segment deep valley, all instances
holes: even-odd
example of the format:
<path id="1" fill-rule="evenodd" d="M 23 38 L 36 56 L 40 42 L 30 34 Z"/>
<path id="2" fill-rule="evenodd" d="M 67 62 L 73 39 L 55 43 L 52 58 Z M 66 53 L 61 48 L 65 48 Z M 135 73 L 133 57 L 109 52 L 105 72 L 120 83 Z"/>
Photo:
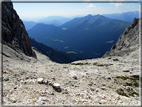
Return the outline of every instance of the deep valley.
<path id="1" fill-rule="evenodd" d="M 32 23 L 33 27 L 27 31 L 22 21 L 19 17 L 17 13 L 13 8 L 13 2 L 2 2 L 2 73 L 2 102 L 1 106 L 72 106 L 141 106 L 141 75 L 140 70 L 141 62 L 140 58 L 141 54 L 140 49 L 140 36 L 142 36 L 139 30 L 142 26 L 141 24 L 142 18 L 134 18 L 132 23 L 120 20 L 107 18 L 101 15 L 94 15 L 96 16 L 89 15 L 71 20 L 59 26 L 50 25 L 41 23 L 39 24 Z"/>

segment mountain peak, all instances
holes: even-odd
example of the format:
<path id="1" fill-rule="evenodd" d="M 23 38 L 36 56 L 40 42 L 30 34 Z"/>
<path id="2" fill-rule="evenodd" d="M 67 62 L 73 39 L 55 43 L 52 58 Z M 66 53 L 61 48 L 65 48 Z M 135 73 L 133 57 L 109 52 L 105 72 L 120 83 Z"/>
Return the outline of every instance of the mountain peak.
<path id="1" fill-rule="evenodd" d="M 88 16 L 84 16 L 87 17 L 94 17 L 90 14 L 86 15 Z"/>

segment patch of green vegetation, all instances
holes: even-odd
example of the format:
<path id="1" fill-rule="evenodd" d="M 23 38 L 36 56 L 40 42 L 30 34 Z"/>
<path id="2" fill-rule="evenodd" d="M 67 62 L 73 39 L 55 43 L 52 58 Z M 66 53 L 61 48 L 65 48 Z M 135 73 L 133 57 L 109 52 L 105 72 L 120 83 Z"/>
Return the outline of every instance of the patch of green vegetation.
<path id="1" fill-rule="evenodd" d="M 56 40 L 52 40 L 55 41 L 62 42 L 63 44 L 64 41 L 58 39 L 54 39 Z"/>
<path id="2" fill-rule="evenodd" d="M 93 65 L 100 66 L 106 66 L 106 67 L 114 64 L 99 64 L 96 62 L 94 63 L 93 64 Z"/>
<path id="3" fill-rule="evenodd" d="M 63 28 L 61 29 L 66 30 L 68 28 Z"/>
<path id="4" fill-rule="evenodd" d="M 126 82 L 126 85 L 123 86 L 132 86 L 139 87 L 139 83 L 137 82 Z"/>
<path id="5" fill-rule="evenodd" d="M 115 91 L 120 95 L 128 97 L 132 96 L 133 98 L 135 95 L 139 96 L 139 93 L 136 92 L 132 90 L 126 90 L 125 88 L 125 90 L 121 88 Z"/>
<path id="6" fill-rule="evenodd" d="M 68 47 L 64 47 L 64 49 L 70 48 Z"/>
<path id="7" fill-rule="evenodd" d="M 115 42 L 113 40 L 111 41 L 107 41 L 104 43 L 110 43 Z"/>
<path id="8" fill-rule="evenodd" d="M 117 59 L 113 59 L 113 61 L 120 61 Z"/>
<path id="9" fill-rule="evenodd" d="M 100 64 L 96 65 L 99 66 L 104 66 L 106 65 Z"/>
<path id="10" fill-rule="evenodd" d="M 124 96 L 129 97 L 124 91 L 122 88 L 119 89 L 115 91 L 120 95 Z"/>
<path id="11" fill-rule="evenodd" d="M 139 80 L 139 75 L 134 75 L 130 76 L 131 79 L 135 80 Z"/>
<path id="12" fill-rule="evenodd" d="M 129 77 L 123 76 L 118 76 L 115 78 L 120 79 L 124 80 L 122 81 L 126 83 L 123 83 L 125 87 L 126 86 L 139 87 L 139 75 L 134 75 Z M 124 81 L 125 79 L 126 81 L 127 82 Z"/>
<path id="13" fill-rule="evenodd" d="M 89 65 L 91 63 L 86 62 L 88 63 L 71 63 L 71 65 Z"/>
<path id="14" fill-rule="evenodd" d="M 122 76 L 117 76 L 116 78 L 124 80 L 130 79 L 128 77 Z"/>
<path id="15" fill-rule="evenodd" d="M 132 90 L 125 90 L 121 88 L 115 91 L 120 95 L 128 97 L 132 96 L 133 98 L 134 96 L 135 95 L 140 96 L 138 95 L 140 94 Z"/>
<path id="16" fill-rule="evenodd" d="M 134 94 L 135 95 L 139 96 L 139 93 L 132 91 L 134 92 L 130 92 L 129 90 L 129 96 L 133 96 L 134 98 Z"/>
<path id="17" fill-rule="evenodd" d="M 77 52 L 71 51 L 67 51 L 68 54 L 74 53 L 72 54 L 77 54 Z"/>
<path id="18" fill-rule="evenodd" d="M 124 70 L 126 71 L 122 71 L 125 72 L 131 72 L 128 70 Z"/>
<path id="19" fill-rule="evenodd" d="M 124 50 L 122 51 L 128 54 L 131 52 L 132 52 L 136 49 L 126 49 L 128 50 Z"/>
<path id="20" fill-rule="evenodd" d="M 96 62 L 94 63 L 93 64 L 93 65 L 97 65 L 99 63 Z"/>
<path id="21" fill-rule="evenodd" d="M 86 62 L 88 63 L 83 64 L 85 65 L 89 65 L 91 63 Z"/>
<path id="22" fill-rule="evenodd" d="M 105 86 L 105 84 L 102 84 L 102 86 Z"/>
<path id="23" fill-rule="evenodd" d="M 91 86 L 94 84 L 90 83 L 87 85 Z"/>

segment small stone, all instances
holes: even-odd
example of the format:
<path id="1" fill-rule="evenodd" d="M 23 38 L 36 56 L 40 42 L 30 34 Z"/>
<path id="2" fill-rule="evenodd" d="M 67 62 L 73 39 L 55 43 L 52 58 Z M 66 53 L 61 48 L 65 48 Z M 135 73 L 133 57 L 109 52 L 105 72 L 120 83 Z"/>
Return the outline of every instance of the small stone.
<path id="1" fill-rule="evenodd" d="M 17 87 L 14 87 L 14 89 L 17 89 Z"/>
<path id="2" fill-rule="evenodd" d="M 55 81 L 55 78 L 53 77 L 54 78 L 50 78 Z"/>
<path id="3" fill-rule="evenodd" d="M 2 81 L 9 81 L 9 78 L 7 77 L 2 79 L 4 80 Z"/>
<path id="4" fill-rule="evenodd" d="M 51 86 L 53 86 L 53 83 L 50 81 L 47 83 Z"/>
<path id="5" fill-rule="evenodd" d="M 48 84 L 48 80 L 46 79 L 42 82 L 47 85 Z"/>
<path id="6" fill-rule="evenodd" d="M 53 95 L 55 94 L 52 92 L 48 94 Z"/>
<path id="7" fill-rule="evenodd" d="M 40 105 L 46 104 L 45 103 L 45 101 L 40 101 Z"/>
<path id="8" fill-rule="evenodd" d="M 69 94 L 68 91 L 66 91 L 61 94 Z"/>
<path id="9" fill-rule="evenodd" d="M 116 99 L 116 100 L 120 100 L 120 96 L 119 95 Z"/>
<path id="10" fill-rule="evenodd" d="M 108 59 L 111 59 L 111 57 L 108 57 Z"/>
<path id="11" fill-rule="evenodd" d="M 104 87 L 100 88 L 103 90 L 106 90 L 106 88 Z"/>
<path id="12" fill-rule="evenodd" d="M 45 79 L 42 78 L 38 78 L 37 81 L 39 84 L 43 84 L 43 80 Z"/>
<path id="13" fill-rule="evenodd" d="M 76 96 L 80 96 L 80 93 L 77 93 Z"/>
<path id="14" fill-rule="evenodd" d="M 101 98 L 104 99 L 107 97 L 104 95 L 102 95 Z"/>
<path id="15" fill-rule="evenodd" d="M 30 78 L 28 77 L 25 78 L 26 80 Z"/>
<path id="16" fill-rule="evenodd" d="M 5 71 L 3 71 L 3 73 L 8 73 Z"/>
<path id="17" fill-rule="evenodd" d="M 98 88 L 97 90 L 96 88 L 96 92 L 99 92 Z"/>
<path id="18" fill-rule="evenodd" d="M 66 89 L 61 93 L 64 94 L 69 94 L 68 90 Z"/>
<path id="19" fill-rule="evenodd" d="M 77 76 L 73 76 L 74 79 L 77 80 Z"/>
<path id="20" fill-rule="evenodd" d="M 14 98 L 12 98 L 9 100 L 13 103 L 16 103 L 18 101 Z"/>
<path id="21" fill-rule="evenodd" d="M 133 91 L 133 88 L 129 86 L 126 86 L 126 90 L 130 90 Z"/>
<path id="22" fill-rule="evenodd" d="M 109 80 L 111 80 L 111 77 L 108 77 Z"/>
<path id="23" fill-rule="evenodd" d="M 105 100 L 102 100 L 98 103 L 103 104 L 104 104 L 108 101 Z"/>
<path id="24" fill-rule="evenodd" d="M 41 100 L 43 101 L 47 101 L 49 100 L 45 97 L 42 97 Z"/>
<path id="25" fill-rule="evenodd" d="M 54 83 L 53 86 L 53 88 L 58 89 L 60 89 L 60 84 L 58 83 Z"/>
<path id="26" fill-rule="evenodd" d="M 95 89 L 91 87 L 90 90 L 92 91 L 96 90 Z"/>

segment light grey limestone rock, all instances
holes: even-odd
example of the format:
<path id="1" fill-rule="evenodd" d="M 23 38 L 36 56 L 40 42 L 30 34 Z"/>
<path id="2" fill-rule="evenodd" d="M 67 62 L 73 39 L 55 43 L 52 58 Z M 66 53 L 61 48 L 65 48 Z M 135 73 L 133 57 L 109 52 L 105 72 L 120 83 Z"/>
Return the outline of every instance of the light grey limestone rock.
<path id="1" fill-rule="evenodd" d="M 39 84 L 43 84 L 43 80 L 45 79 L 42 78 L 38 78 L 37 81 Z"/>

